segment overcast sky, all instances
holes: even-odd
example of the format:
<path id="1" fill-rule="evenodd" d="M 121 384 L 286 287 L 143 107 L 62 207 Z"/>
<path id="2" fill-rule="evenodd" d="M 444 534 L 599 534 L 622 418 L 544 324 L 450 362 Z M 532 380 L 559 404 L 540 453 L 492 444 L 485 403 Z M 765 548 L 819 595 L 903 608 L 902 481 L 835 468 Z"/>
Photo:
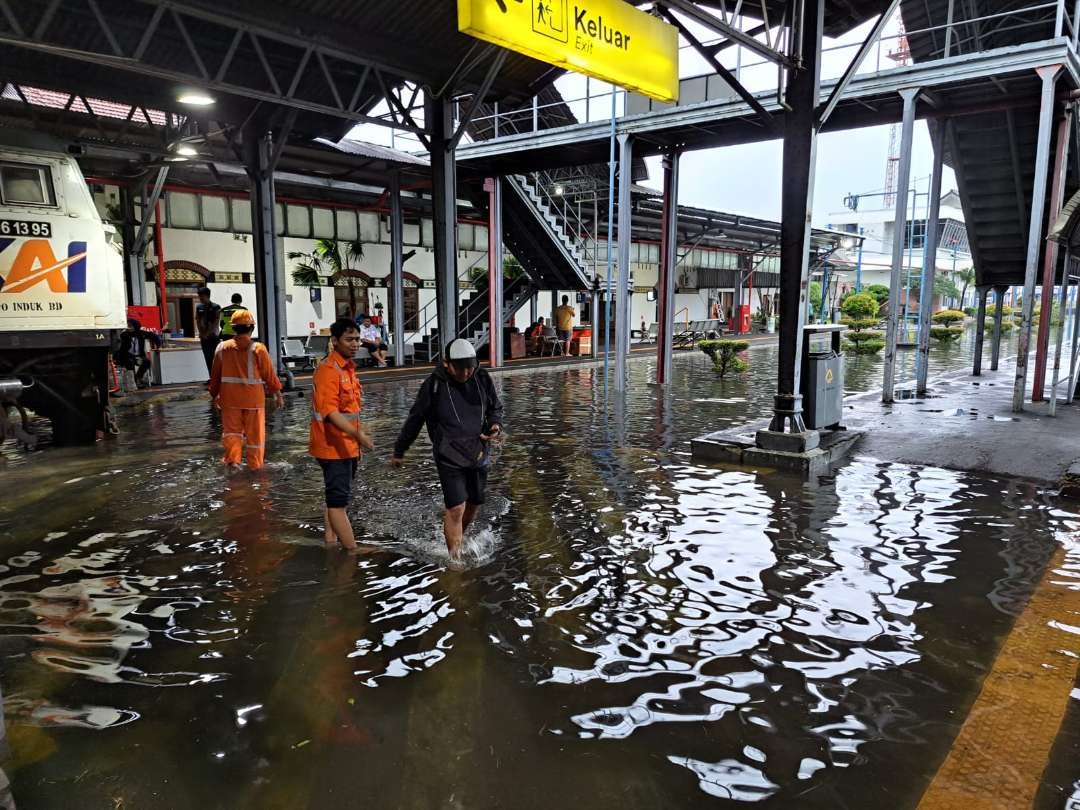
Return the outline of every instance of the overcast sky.
<path id="1" fill-rule="evenodd" d="M 779 220 L 782 179 L 782 141 L 762 143 L 685 153 L 681 159 L 679 203 Z M 829 224 L 829 215 L 844 211 L 843 198 L 850 193 L 874 193 L 884 189 L 889 140 L 888 126 L 823 134 L 819 139 L 813 215 L 814 225 Z M 927 189 L 933 161 L 929 135 L 925 123 L 916 121 L 912 173 L 921 192 Z M 660 188 L 662 174 L 659 159 L 649 159 L 650 186 Z M 943 193 L 955 187 L 952 171 L 945 167 L 942 186 Z M 881 208 L 881 197 L 865 199 L 862 209 Z"/>

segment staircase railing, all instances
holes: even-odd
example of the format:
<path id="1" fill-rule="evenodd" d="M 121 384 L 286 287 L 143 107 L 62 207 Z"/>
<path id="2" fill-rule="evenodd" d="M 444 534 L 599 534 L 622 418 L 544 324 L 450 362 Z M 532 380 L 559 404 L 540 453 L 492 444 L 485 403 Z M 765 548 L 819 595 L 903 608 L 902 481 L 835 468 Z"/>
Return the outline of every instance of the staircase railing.
<path id="1" fill-rule="evenodd" d="M 541 226 L 551 234 L 553 244 L 570 266 L 574 267 L 582 282 L 586 285 L 591 284 L 590 273 L 571 236 L 558 222 L 557 214 L 549 210 L 543 202 L 543 192 L 532 188 L 527 178 L 521 174 L 508 177 L 507 187 L 521 198 Z M 545 212 L 557 220 L 554 225 L 546 219 Z M 541 198 L 539 206 L 531 195 L 531 191 Z"/>
<path id="2" fill-rule="evenodd" d="M 527 278 L 513 280 L 507 290 L 512 295 L 504 301 L 503 311 L 500 317 L 500 323 L 504 323 L 508 315 L 516 312 L 536 293 L 537 289 Z M 484 311 L 473 317 L 461 330 L 461 334 L 474 343 L 475 348 L 479 348 L 487 344 L 490 339 L 490 317 L 488 312 Z M 475 339 L 469 336 L 472 330 L 478 333 Z M 480 328 L 474 329 L 479 324 Z"/>
<path id="3" fill-rule="evenodd" d="M 587 275 L 596 276 L 598 265 L 598 257 L 594 227 L 587 227 L 584 218 L 569 205 L 565 195 L 552 194 L 551 187 L 559 185 L 545 172 L 537 172 L 532 175 L 537 192 L 546 200 L 551 211 L 561 222 L 563 229 L 580 252 L 582 263 Z"/>
<path id="4" fill-rule="evenodd" d="M 436 296 L 417 312 L 418 328 L 414 330 L 405 329 L 407 332 L 418 334 L 421 341 L 429 332 L 428 326 L 433 322 L 437 321 L 437 305 L 438 297 Z M 485 261 L 488 255 L 485 251 L 472 261 L 458 277 L 459 282 L 470 282 L 471 272 L 481 261 Z M 423 314 L 428 313 L 426 317 L 421 321 Z"/>

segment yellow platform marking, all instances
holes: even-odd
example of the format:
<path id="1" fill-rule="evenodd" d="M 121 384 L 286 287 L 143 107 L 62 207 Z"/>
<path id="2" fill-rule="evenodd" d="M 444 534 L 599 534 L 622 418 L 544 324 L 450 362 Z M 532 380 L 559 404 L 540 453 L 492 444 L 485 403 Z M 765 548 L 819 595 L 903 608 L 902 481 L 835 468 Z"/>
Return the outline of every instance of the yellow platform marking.
<path id="1" fill-rule="evenodd" d="M 1080 625 L 1080 584 L 1074 580 L 1070 589 L 1068 579 L 1058 572 L 1066 558 L 1065 549 L 1057 549 L 1028 604 L 1005 641 L 949 753 L 919 804 L 919 810 L 972 810 L 1031 807 L 1065 713 L 1080 661 L 1062 650 L 1078 652 L 1078 638 L 1057 624 Z"/>

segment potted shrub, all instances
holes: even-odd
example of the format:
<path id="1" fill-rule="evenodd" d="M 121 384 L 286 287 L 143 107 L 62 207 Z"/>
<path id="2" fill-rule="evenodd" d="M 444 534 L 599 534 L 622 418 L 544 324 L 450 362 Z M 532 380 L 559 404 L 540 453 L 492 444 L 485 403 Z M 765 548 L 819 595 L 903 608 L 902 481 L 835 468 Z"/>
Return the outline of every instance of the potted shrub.
<path id="1" fill-rule="evenodd" d="M 844 317 L 842 322 L 849 327 L 844 346 L 844 351 L 856 354 L 876 354 L 884 348 L 883 332 L 875 328 L 879 322 L 877 314 L 880 306 L 877 299 L 871 293 L 860 293 L 846 297 L 841 307 Z"/>
<path id="2" fill-rule="evenodd" d="M 934 314 L 931 321 L 936 325 L 931 327 L 930 334 L 936 340 L 943 343 L 955 341 L 962 335 L 964 330 L 962 326 L 956 324 L 962 323 L 966 316 L 962 311 L 947 309 Z"/>
<path id="3" fill-rule="evenodd" d="M 748 349 L 749 343 L 744 340 L 704 340 L 698 342 L 697 346 L 704 353 L 709 356 L 713 363 L 715 371 L 722 377 L 731 372 L 740 373 L 748 369 L 748 362 L 737 356 Z"/>

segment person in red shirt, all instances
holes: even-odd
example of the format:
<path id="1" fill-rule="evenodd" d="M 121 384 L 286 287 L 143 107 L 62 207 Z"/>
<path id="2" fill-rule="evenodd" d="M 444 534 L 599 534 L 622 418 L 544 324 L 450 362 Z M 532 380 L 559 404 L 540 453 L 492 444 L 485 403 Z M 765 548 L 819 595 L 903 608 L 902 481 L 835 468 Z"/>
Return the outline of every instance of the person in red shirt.
<path id="1" fill-rule="evenodd" d="M 231 319 L 234 337 L 218 345 L 212 361 L 209 388 L 210 396 L 222 413 L 222 442 L 225 452 L 223 461 L 233 471 L 240 470 L 242 454 L 245 449 L 249 470 L 258 470 L 263 466 L 265 453 L 265 397 L 273 394 L 276 407 L 283 407 L 282 384 L 273 368 L 272 361 L 265 346 L 252 340 L 255 324 L 254 319 L 249 310 L 241 310 L 234 313 Z"/>
<path id="2" fill-rule="evenodd" d="M 374 449 L 373 442 L 360 421 L 363 396 L 353 359 L 361 343 L 360 332 L 354 320 L 340 317 L 331 327 L 331 350 L 315 372 L 313 380 L 312 409 L 309 437 L 309 451 L 322 468 L 325 487 L 325 542 L 329 546 L 339 543 L 346 549 L 355 549 L 357 545 L 352 527 L 346 511 L 351 493 L 351 482 L 355 477 L 362 451 Z"/>

